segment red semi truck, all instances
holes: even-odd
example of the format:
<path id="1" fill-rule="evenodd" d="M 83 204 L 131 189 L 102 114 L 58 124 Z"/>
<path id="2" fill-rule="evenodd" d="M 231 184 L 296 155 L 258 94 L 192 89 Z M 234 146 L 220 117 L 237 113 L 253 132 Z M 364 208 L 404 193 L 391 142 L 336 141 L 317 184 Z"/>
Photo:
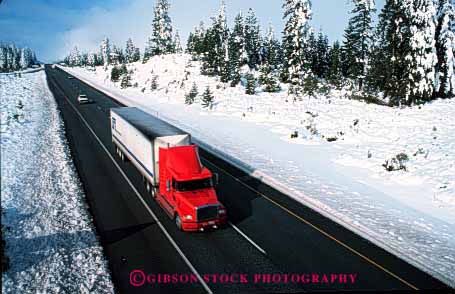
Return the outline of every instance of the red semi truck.
<path id="1" fill-rule="evenodd" d="M 203 231 L 207 228 L 217 228 L 225 224 L 227 219 L 225 207 L 218 201 L 214 186 L 218 181 L 218 174 L 213 175 L 210 170 L 202 165 L 198 153 L 198 147 L 191 143 L 191 135 L 135 107 L 121 107 L 110 110 L 112 139 L 117 153 L 122 160 L 131 162 L 141 173 L 147 190 L 163 208 L 170 217 L 174 219 L 178 229 L 186 231 Z"/>

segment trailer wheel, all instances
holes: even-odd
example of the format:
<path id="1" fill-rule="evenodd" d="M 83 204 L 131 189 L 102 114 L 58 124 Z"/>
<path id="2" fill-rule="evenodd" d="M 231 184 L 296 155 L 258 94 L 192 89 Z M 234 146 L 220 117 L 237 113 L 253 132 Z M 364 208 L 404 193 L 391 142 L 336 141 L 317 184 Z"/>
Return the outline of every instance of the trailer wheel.
<path id="1" fill-rule="evenodd" d="M 182 229 L 182 225 L 180 217 L 178 214 L 176 214 L 175 221 L 177 227 L 180 232 Z"/>
<path id="2" fill-rule="evenodd" d="M 150 183 L 147 179 L 145 184 L 146 188 L 146 189 L 148 193 L 151 193 L 152 188 L 151 187 Z"/>
<path id="3" fill-rule="evenodd" d="M 121 150 L 120 152 L 121 156 L 121 160 L 124 162 L 127 162 L 129 160 L 127 158 Z"/>
<path id="4" fill-rule="evenodd" d="M 155 187 L 152 187 L 151 192 L 152 198 L 155 199 L 156 197 L 156 195 L 157 191 Z"/>

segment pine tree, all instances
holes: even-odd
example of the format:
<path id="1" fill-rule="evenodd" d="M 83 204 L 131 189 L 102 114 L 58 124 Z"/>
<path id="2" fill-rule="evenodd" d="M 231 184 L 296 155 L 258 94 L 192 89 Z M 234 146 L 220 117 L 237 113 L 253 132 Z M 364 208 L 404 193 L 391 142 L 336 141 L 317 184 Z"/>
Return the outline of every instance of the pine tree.
<path id="1" fill-rule="evenodd" d="M 81 66 L 81 55 L 77 46 L 75 46 L 70 54 L 70 65 L 73 66 Z"/>
<path id="2" fill-rule="evenodd" d="M 29 67 L 31 62 L 31 53 L 28 48 L 22 48 L 20 51 L 20 65 L 21 69 L 25 69 Z"/>
<path id="3" fill-rule="evenodd" d="M 126 63 L 131 63 L 137 61 L 140 57 L 140 52 L 138 55 L 138 51 L 139 49 L 135 47 L 131 38 L 129 38 L 126 43 L 125 52 L 125 59 Z"/>
<path id="4" fill-rule="evenodd" d="M 7 67 L 7 51 L 5 46 L 0 43 L 0 72 L 2 72 L 6 71 Z"/>
<path id="5" fill-rule="evenodd" d="M 368 61 L 371 51 L 371 47 L 373 35 L 372 18 L 375 11 L 375 5 L 374 0 L 352 0 L 354 4 L 354 8 L 351 12 L 352 16 L 344 33 L 345 40 L 343 45 L 343 49 L 346 53 L 347 75 L 350 79 L 356 81 L 359 90 L 362 90 L 367 70 Z"/>
<path id="6" fill-rule="evenodd" d="M 316 60 L 316 62 L 314 66 L 314 74 L 320 78 L 326 78 L 328 70 L 328 58 L 329 50 L 328 37 L 321 32 L 319 32 L 315 47 L 316 47 L 314 59 Z"/>
<path id="7" fill-rule="evenodd" d="M 151 86 L 151 90 L 153 91 L 158 89 L 158 77 L 159 76 L 155 75 L 152 77 Z"/>
<path id="8" fill-rule="evenodd" d="M 229 43 L 229 54 L 231 81 L 231 86 L 236 86 L 240 82 L 241 78 L 241 69 L 247 62 L 248 57 L 245 48 L 245 36 L 244 21 L 241 11 L 236 17 L 234 21 L 234 27 L 230 36 Z"/>
<path id="9" fill-rule="evenodd" d="M 210 90 L 209 86 L 207 86 L 203 94 L 202 101 L 202 106 L 205 108 L 212 108 L 213 104 L 214 97 L 211 91 Z"/>
<path id="10" fill-rule="evenodd" d="M 214 69 L 215 73 L 219 75 L 228 67 L 226 64 L 226 51 L 228 47 L 228 40 L 229 32 L 227 26 L 226 13 L 226 9 L 225 5 L 224 0 L 222 0 L 221 5 L 218 16 L 214 21 L 213 28 L 214 44 L 214 50 L 216 53 L 214 61 Z"/>
<path id="11" fill-rule="evenodd" d="M 193 82 L 192 87 L 190 91 L 186 96 L 185 94 L 185 103 L 189 105 L 194 103 L 194 101 L 198 94 L 198 90 L 197 86 L 195 82 Z"/>
<path id="12" fill-rule="evenodd" d="M 127 71 L 125 74 L 123 74 L 121 82 L 121 85 L 120 85 L 122 89 L 127 88 L 132 86 L 131 83 L 131 73 Z"/>
<path id="13" fill-rule="evenodd" d="M 91 51 L 88 55 L 87 60 L 87 65 L 92 66 L 90 67 L 95 67 L 97 64 L 97 60 L 96 53 L 92 52 Z"/>
<path id="14" fill-rule="evenodd" d="M 263 86 L 264 84 L 263 90 L 266 92 L 277 92 L 281 90 L 281 89 L 277 72 L 272 67 L 268 62 L 264 62 L 260 67 L 260 82 Z"/>
<path id="15" fill-rule="evenodd" d="M 452 4 L 450 0 L 437 0 L 436 31 L 436 49 L 438 61 L 436 67 L 436 86 L 437 96 L 445 98 L 455 96 L 455 35 L 454 29 L 455 27 L 455 9 L 454 4 Z"/>
<path id="16" fill-rule="evenodd" d="M 246 94 L 250 95 L 254 95 L 256 92 L 256 80 L 253 74 L 252 73 L 248 73 L 246 76 Z"/>
<path id="17" fill-rule="evenodd" d="M 308 40 L 312 30 L 309 24 L 311 17 L 311 5 L 309 0 L 285 0 L 283 5 L 284 11 L 284 18 L 286 22 L 283 34 L 283 50 L 284 58 L 283 81 L 291 83 L 290 94 L 295 95 L 300 95 L 302 91 L 303 81 L 310 72 L 311 63 L 308 59 Z"/>
<path id="18" fill-rule="evenodd" d="M 384 95 L 390 98 L 393 104 L 405 104 L 409 105 L 430 100 L 434 94 L 436 55 L 436 51 L 434 47 L 435 27 L 433 19 L 436 12 L 432 0 L 408 1 L 388 0 L 381 12 L 377 32 L 378 41 L 374 49 L 372 67 L 370 80 L 373 86 L 377 86 L 379 90 L 384 91 Z"/>
<path id="19" fill-rule="evenodd" d="M 183 49 L 181 45 L 181 42 L 178 30 L 177 29 L 174 39 L 174 43 L 175 53 L 183 53 Z"/>
<path id="20" fill-rule="evenodd" d="M 336 41 L 333 45 L 329 52 L 329 60 L 327 78 L 328 82 L 335 86 L 338 90 L 342 86 L 343 82 L 342 65 L 341 47 L 338 41 Z"/>
<path id="21" fill-rule="evenodd" d="M 113 46 L 110 55 L 110 60 L 111 64 L 116 65 L 120 64 L 124 62 L 124 57 L 123 53 L 121 49 L 114 45 Z"/>
<path id="22" fill-rule="evenodd" d="M 221 75 L 221 73 L 225 74 L 230 64 L 226 60 L 226 51 L 228 47 L 228 40 L 229 34 L 226 17 L 224 0 L 222 0 L 218 15 L 212 18 L 212 26 L 207 31 L 204 39 L 206 51 L 204 54 L 203 59 L 202 73 L 209 75 Z"/>
<path id="23" fill-rule="evenodd" d="M 158 0 L 155 7 L 154 14 L 153 27 L 153 31 L 151 41 L 151 55 L 157 55 L 174 53 L 175 51 L 174 43 L 172 39 L 172 23 L 169 14 L 170 5 L 169 1 L 165 0 Z"/>
<path id="24" fill-rule="evenodd" d="M 111 64 L 110 58 L 111 54 L 111 48 L 109 39 L 107 37 L 102 41 L 101 46 L 101 48 L 100 49 L 102 62 L 104 67 L 107 68 L 107 66 Z"/>
<path id="25" fill-rule="evenodd" d="M 263 51 L 262 49 L 263 54 L 262 55 L 263 62 L 267 62 L 269 66 L 270 66 L 272 70 L 279 70 L 281 63 L 280 50 L 281 50 L 279 41 L 277 40 L 275 36 L 274 29 L 271 23 L 270 22 L 269 26 L 265 40 L 263 43 Z"/>
<path id="26" fill-rule="evenodd" d="M 256 69 L 260 62 L 260 50 L 261 46 L 260 31 L 257 18 L 253 10 L 250 8 L 248 11 L 245 21 L 245 49 L 247 53 L 248 57 L 248 64 L 251 69 Z"/>
<path id="27" fill-rule="evenodd" d="M 118 67 L 117 66 L 113 66 L 115 67 L 112 67 L 111 72 L 111 81 L 114 82 L 118 82 L 120 78 L 121 73 Z"/>

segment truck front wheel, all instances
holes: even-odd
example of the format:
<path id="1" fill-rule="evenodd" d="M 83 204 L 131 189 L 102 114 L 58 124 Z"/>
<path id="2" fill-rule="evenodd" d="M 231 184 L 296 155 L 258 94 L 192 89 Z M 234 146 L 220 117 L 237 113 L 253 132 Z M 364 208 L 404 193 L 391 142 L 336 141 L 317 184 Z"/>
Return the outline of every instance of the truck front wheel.
<path id="1" fill-rule="evenodd" d="M 179 215 L 177 214 L 175 218 L 175 222 L 178 229 L 180 232 L 182 229 L 182 225 L 181 220 Z"/>

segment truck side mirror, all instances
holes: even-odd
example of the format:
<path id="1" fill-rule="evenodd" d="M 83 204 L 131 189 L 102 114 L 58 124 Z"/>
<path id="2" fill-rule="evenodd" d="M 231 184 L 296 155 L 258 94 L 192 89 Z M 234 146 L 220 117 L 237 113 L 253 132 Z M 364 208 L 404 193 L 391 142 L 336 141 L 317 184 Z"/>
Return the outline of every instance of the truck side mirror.
<path id="1" fill-rule="evenodd" d="M 218 173 L 214 173 L 214 183 L 216 187 L 219 183 L 219 177 Z"/>
<path id="2" fill-rule="evenodd" d="M 169 192 L 170 190 L 170 180 L 167 180 L 166 183 L 166 191 Z"/>

